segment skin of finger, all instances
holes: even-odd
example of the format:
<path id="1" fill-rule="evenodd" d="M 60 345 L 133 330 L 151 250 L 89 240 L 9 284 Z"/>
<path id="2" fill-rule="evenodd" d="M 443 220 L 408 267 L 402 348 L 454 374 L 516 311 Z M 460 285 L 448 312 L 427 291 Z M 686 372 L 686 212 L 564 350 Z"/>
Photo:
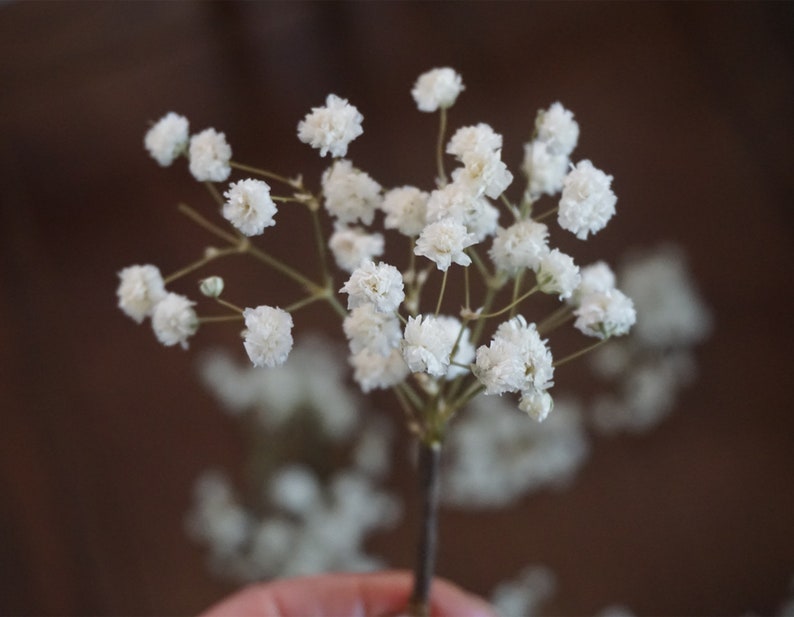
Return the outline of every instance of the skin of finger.
<path id="1" fill-rule="evenodd" d="M 208 610 L 202 617 L 338 617 L 385 617 L 403 614 L 407 605 L 411 588 L 411 575 L 406 572 L 386 572 L 374 574 L 338 574 L 280 580 L 272 583 L 253 585 L 231 596 Z M 435 579 L 431 592 L 431 614 L 437 617 L 494 617 L 494 612 L 483 600 L 464 591 L 447 581 Z"/>

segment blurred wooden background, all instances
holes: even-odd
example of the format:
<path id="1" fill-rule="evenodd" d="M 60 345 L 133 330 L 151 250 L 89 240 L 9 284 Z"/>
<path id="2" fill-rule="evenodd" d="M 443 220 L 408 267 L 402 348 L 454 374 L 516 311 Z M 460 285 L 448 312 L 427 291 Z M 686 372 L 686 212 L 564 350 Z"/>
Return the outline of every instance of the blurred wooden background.
<path id="1" fill-rule="evenodd" d="M 583 132 L 576 152 L 615 176 L 619 216 L 577 253 L 582 264 L 600 256 L 616 261 L 626 248 L 675 241 L 684 247 L 701 290 L 715 313 L 715 335 L 698 352 L 700 375 L 669 420 L 648 435 L 597 440 L 589 462 L 568 491 L 542 493 L 503 513 L 443 515 L 439 573 L 482 595 L 529 563 L 545 563 L 557 573 L 560 586 L 555 612 L 585 616 L 618 601 L 640 614 L 717 615 L 776 612 L 794 572 L 794 416 L 792 400 L 792 120 L 794 113 L 794 4 L 767 3 L 91 3 L 8 2 L 0 7 L 0 611 L 6 614 L 194 614 L 232 589 L 208 576 L 201 551 L 185 537 L 183 521 L 195 475 L 209 466 L 235 467 L 242 459 L 237 427 L 220 412 L 195 378 L 196 351 L 235 336 L 201 332 L 188 352 L 163 348 L 115 309 L 116 271 L 131 263 L 155 261 L 169 271 L 193 259 L 206 240 L 177 215 L 174 204 L 207 199 L 183 169 L 161 170 L 146 156 L 141 142 L 148 123 L 171 109 L 187 115 L 196 130 L 210 125 L 226 132 L 238 160 L 317 178 L 325 163 L 294 137 L 297 121 L 331 91 L 349 99 L 365 114 L 364 131 L 350 155 L 385 186 L 432 180 L 435 118 L 416 112 L 408 92 L 418 74 L 435 66 L 454 66 L 468 87 L 450 115 L 453 127 L 483 120 L 505 135 L 505 160 L 516 169 L 537 108 L 559 100 L 575 112 Z M 377 548 L 399 568 L 410 565 L 412 530 L 376 538 Z M 575 370 L 559 386 L 574 387 Z M 291 237 L 272 235 L 284 247 Z"/>

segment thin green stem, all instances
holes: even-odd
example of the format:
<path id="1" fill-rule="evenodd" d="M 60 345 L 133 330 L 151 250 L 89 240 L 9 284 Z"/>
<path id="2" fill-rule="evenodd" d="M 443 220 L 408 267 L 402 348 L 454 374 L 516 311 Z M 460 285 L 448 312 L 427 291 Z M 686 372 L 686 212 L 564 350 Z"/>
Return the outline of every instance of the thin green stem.
<path id="1" fill-rule="evenodd" d="M 547 317 L 537 324 L 537 330 L 539 334 L 545 334 L 565 323 L 574 317 L 573 308 L 566 304 L 561 306 L 554 311 Z"/>
<path id="2" fill-rule="evenodd" d="M 221 298 L 215 298 L 216 302 L 234 311 L 239 314 L 243 314 L 243 309 L 232 303 L 225 300 Z"/>
<path id="3" fill-rule="evenodd" d="M 234 254 L 240 252 L 235 248 L 229 248 L 225 249 L 216 249 L 210 253 L 206 254 L 204 257 L 189 265 L 165 277 L 162 281 L 166 284 L 170 283 L 204 266 L 214 260 L 230 254 Z"/>
<path id="4" fill-rule="evenodd" d="M 437 142 L 436 155 L 438 181 L 440 186 L 446 185 L 447 181 L 447 177 L 444 168 L 443 157 L 445 136 L 447 124 L 447 109 L 442 107 L 439 113 L 439 130 Z"/>
<path id="5" fill-rule="evenodd" d="M 281 175 L 262 169 L 231 161 L 230 164 L 232 168 L 262 176 L 288 185 L 293 188 L 302 188 L 300 183 Z"/>
<path id="6" fill-rule="evenodd" d="M 310 293 L 319 295 L 324 289 L 322 286 L 318 285 L 294 269 L 261 250 L 248 243 L 243 250 L 268 265 L 305 287 Z"/>
<path id="7" fill-rule="evenodd" d="M 585 347 L 553 363 L 553 367 L 557 368 L 573 360 L 578 358 L 602 345 L 610 339 L 606 338 L 600 340 L 595 343 Z"/>
<path id="8" fill-rule="evenodd" d="M 325 243 L 318 211 L 315 209 L 311 209 L 311 212 L 315 241 L 323 279 L 330 288 L 331 283 L 331 275 L 328 267 L 326 249 L 326 245 Z"/>
<path id="9" fill-rule="evenodd" d="M 233 315 L 211 316 L 199 317 L 199 323 L 203 324 L 204 323 L 222 322 L 235 321 L 240 321 L 242 317 L 238 314 Z"/>
<path id="10" fill-rule="evenodd" d="M 204 184 L 208 191 L 212 197 L 216 204 L 221 206 L 224 204 L 224 200 L 214 183 L 205 180 Z"/>
<path id="11" fill-rule="evenodd" d="M 558 208 L 559 207 L 555 207 L 551 209 L 536 217 L 534 217 L 534 221 L 536 222 L 540 222 L 551 216 L 557 212 Z"/>
<path id="12" fill-rule="evenodd" d="M 445 293 L 448 276 L 449 269 L 445 270 L 443 275 L 441 287 L 435 311 L 435 316 L 439 315 L 443 299 Z"/>
<path id="13" fill-rule="evenodd" d="M 539 287 L 537 285 L 513 301 L 505 307 L 495 312 L 491 313 L 483 313 L 479 315 L 478 319 L 484 319 L 494 317 L 502 314 L 510 310 L 519 304 L 524 300 L 530 296 L 538 291 Z"/>
<path id="14" fill-rule="evenodd" d="M 294 303 L 286 307 L 284 310 L 289 313 L 292 313 L 300 309 L 317 301 L 325 298 L 324 294 L 322 295 L 310 295 L 305 298 Z"/>
<path id="15" fill-rule="evenodd" d="M 235 245 L 239 243 L 239 238 L 212 223 L 188 205 L 184 203 L 178 203 L 178 211 L 206 230 L 229 243 Z"/>
<path id="16" fill-rule="evenodd" d="M 517 307 L 517 299 L 520 291 L 521 285 L 525 271 L 519 271 L 514 280 L 512 302 L 513 302 L 513 306 L 510 312 L 510 316 L 511 318 L 515 316 Z"/>

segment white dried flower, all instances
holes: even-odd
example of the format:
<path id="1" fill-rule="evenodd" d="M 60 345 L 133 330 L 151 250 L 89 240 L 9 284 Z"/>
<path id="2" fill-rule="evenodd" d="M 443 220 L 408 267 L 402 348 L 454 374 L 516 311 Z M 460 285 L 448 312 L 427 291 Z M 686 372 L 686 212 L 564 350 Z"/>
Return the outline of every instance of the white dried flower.
<path id="1" fill-rule="evenodd" d="M 405 186 L 390 190 L 384 196 L 381 208 L 386 214 L 383 226 L 387 229 L 397 229 L 401 234 L 411 237 L 417 236 L 425 226 L 427 217 L 427 202 L 430 194 L 412 186 Z"/>
<path id="2" fill-rule="evenodd" d="M 320 487 L 317 476 L 307 467 L 302 465 L 291 465 L 281 468 L 275 473 L 270 481 L 268 488 L 270 499 L 275 505 L 292 514 L 300 516 L 309 514 L 311 510 L 319 505 L 321 498 Z"/>
<path id="3" fill-rule="evenodd" d="M 586 239 L 589 233 L 595 233 L 604 228 L 615 212 L 617 198 L 611 188 L 612 176 L 606 174 L 593 166 L 589 160 L 583 160 L 572 169 L 565 178 L 558 211 L 558 222 L 561 227 L 573 233 L 580 239 Z"/>
<path id="4" fill-rule="evenodd" d="M 562 154 L 551 154 L 546 143 L 538 140 L 524 144 L 524 158 L 522 166 L 522 170 L 529 180 L 528 189 L 530 199 L 537 200 L 542 194 L 553 195 L 561 191 L 563 186 L 563 181 L 569 170 L 569 156 Z"/>
<path id="5" fill-rule="evenodd" d="M 229 185 L 229 189 L 224 194 L 226 201 L 222 208 L 223 217 L 243 234 L 248 237 L 263 234 L 264 228 L 275 225 L 274 216 L 278 210 L 270 195 L 270 186 L 263 181 L 254 179 L 245 179 Z"/>
<path id="6" fill-rule="evenodd" d="M 475 235 L 478 243 L 494 233 L 498 225 L 499 212 L 487 199 L 472 192 L 471 188 L 459 182 L 451 182 L 441 189 L 432 191 L 427 203 L 427 223 L 433 223 L 449 217 L 466 226 L 467 230 Z"/>
<path id="7" fill-rule="evenodd" d="M 553 385 L 553 372 L 552 357 L 545 341 L 541 339 L 534 323 L 528 324 L 522 316 L 517 316 L 499 326 L 489 346 L 482 346 L 477 349 L 475 364 L 473 368 L 474 374 L 486 388 L 485 394 L 500 394 L 506 392 L 524 392 L 532 390 L 545 390 Z"/>
<path id="8" fill-rule="evenodd" d="M 453 171 L 453 180 L 467 187 L 474 196 L 478 197 L 484 194 L 492 198 L 497 198 L 512 182 L 513 177 L 501 159 L 502 137 L 487 124 L 481 123 L 475 126 L 462 127 L 453 136 L 447 146 L 447 152 L 454 155 L 465 166 Z"/>
<path id="9" fill-rule="evenodd" d="M 579 135 L 579 125 L 573 118 L 573 113 L 563 107 L 561 103 L 555 102 L 546 110 L 538 111 L 535 124 L 538 139 L 546 144 L 550 153 L 569 156 L 577 144 Z"/>
<path id="10" fill-rule="evenodd" d="M 464 186 L 474 195 L 478 197 L 485 195 L 491 198 L 498 198 L 512 182 L 513 176 L 501 159 L 499 153 L 483 152 L 469 158 L 464 167 L 456 168 L 452 174 L 453 181 Z"/>
<path id="11" fill-rule="evenodd" d="M 621 287 L 634 301 L 638 314 L 638 321 L 631 335 L 644 345 L 661 348 L 692 345 L 704 339 L 710 332 L 713 326 L 713 319 L 697 289 L 687 268 L 683 253 L 677 247 L 667 246 L 637 257 L 621 269 L 619 276 Z"/>
<path id="12" fill-rule="evenodd" d="M 432 315 L 422 315 L 415 317 L 409 317 L 408 322 L 405 327 L 402 348 L 403 356 L 410 370 L 415 373 L 427 373 L 432 376 L 437 377 L 446 375 L 450 365 L 452 351 L 460 329 L 460 323 L 455 327 L 450 328 L 446 321 Z"/>
<path id="13" fill-rule="evenodd" d="M 543 423 L 528 422 L 524 414 L 519 413 L 511 397 L 477 396 L 456 421 L 454 430 L 450 431 L 445 442 L 445 463 L 442 470 L 442 499 L 457 506 L 467 508 L 490 508 L 503 507 L 532 492 L 547 486 L 565 485 L 585 460 L 589 446 L 580 408 L 571 401 L 563 398 L 555 402 L 554 411 Z M 515 615 L 527 616 L 523 611 Z"/>
<path id="14" fill-rule="evenodd" d="M 392 349 L 388 355 L 382 355 L 365 348 L 350 357 L 350 363 L 354 369 L 354 379 L 365 393 L 375 389 L 382 389 L 389 388 L 402 382 L 409 373 L 409 369 L 399 349 Z"/>
<path id="15" fill-rule="evenodd" d="M 366 261 L 355 270 L 340 291 L 348 294 L 348 309 L 352 309 L 367 303 L 372 303 L 376 311 L 390 313 L 396 311 L 405 298 L 403 281 L 402 276 L 397 268 L 383 262 L 376 264 L 371 261 Z"/>
<path id="16" fill-rule="evenodd" d="M 243 332 L 244 346 L 252 364 L 256 367 L 274 367 L 284 364 L 293 346 L 292 328 L 293 322 L 291 315 L 282 309 L 266 306 L 259 306 L 255 308 L 246 308 L 243 312 L 246 328 Z"/>
<path id="17" fill-rule="evenodd" d="M 632 300 L 619 290 L 614 288 L 603 291 L 595 291 L 581 297 L 579 307 L 573 312 L 577 317 L 574 326 L 586 335 L 603 339 L 627 334 L 636 321 L 636 312 Z"/>
<path id="18" fill-rule="evenodd" d="M 385 356 L 398 346 L 402 337 L 402 331 L 399 319 L 394 314 L 377 312 L 372 304 L 367 303 L 353 309 L 344 320 L 343 329 L 348 339 L 351 352 L 355 354 L 364 349 Z"/>
<path id="19" fill-rule="evenodd" d="M 537 281 L 540 291 L 549 294 L 558 294 L 561 300 L 569 298 L 580 283 L 581 279 L 578 268 L 570 256 L 556 249 L 551 250 L 541 258 L 536 272 L 537 276 Z"/>
<path id="20" fill-rule="evenodd" d="M 190 172 L 199 181 L 221 182 L 226 180 L 231 172 L 230 162 L 232 154 L 231 148 L 227 142 L 224 134 L 218 132 L 211 127 L 191 137 L 189 146 Z"/>
<path id="21" fill-rule="evenodd" d="M 218 276 L 211 276 L 200 281 L 199 287 L 202 294 L 207 297 L 214 298 L 218 298 L 221 294 L 224 288 L 224 279 Z"/>
<path id="22" fill-rule="evenodd" d="M 569 300 L 570 303 L 577 306 L 581 303 L 582 299 L 592 293 L 599 292 L 605 292 L 614 288 L 616 283 L 616 279 L 614 273 L 608 264 L 602 261 L 598 261 L 580 269 L 581 281 Z"/>
<path id="23" fill-rule="evenodd" d="M 384 250 L 384 239 L 381 233 L 368 233 L 361 227 L 348 227 L 337 225 L 334 232 L 329 239 L 329 246 L 339 268 L 351 274 L 363 261 L 370 260 L 374 257 L 382 255 Z"/>
<path id="24" fill-rule="evenodd" d="M 476 125 L 462 127 L 458 129 L 447 144 L 446 152 L 453 155 L 464 164 L 471 158 L 479 155 L 484 152 L 497 152 L 501 150 L 503 141 L 502 136 L 494 131 L 491 126 L 485 123 L 480 123 Z"/>
<path id="25" fill-rule="evenodd" d="M 425 227 L 416 242 L 414 253 L 420 256 L 424 256 L 436 263 L 437 268 L 442 271 L 447 271 L 452 262 L 465 266 L 470 265 L 471 259 L 463 250 L 476 243 L 476 236 L 468 232 L 465 226 L 451 218 L 444 218 Z"/>
<path id="26" fill-rule="evenodd" d="M 367 225 L 371 224 L 375 213 L 382 203 L 381 186 L 366 173 L 353 167 L 349 160 L 338 160 L 322 174 L 322 188 L 325 199 L 324 204 L 327 211 L 341 223 L 354 223 L 359 220 Z"/>
<path id="27" fill-rule="evenodd" d="M 489 255 L 497 268 L 513 276 L 525 269 L 535 269 L 539 266 L 541 258 L 550 251 L 547 243 L 548 229 L 545 224 L 536 222 L 530 219 L 519 220 L 508 228 L 498 228 Z"/>
<path id="28" fill-rule="evenodd" d="M 177 157 L 186 151 L 189 139 L 189 124 L 187 118 L 170 111 L 147 131 L 144 140 L 145 147 L 151 156 L 163 167 L 170 166 Z"/>
<path id="29" fill-rule="evenodd" d="M 118 274 L 121 283 L 117 289 L 118 307 L 126 314 L 138 323 L 142 322 L 145 318 L 151 315 L 155 305 L 165 297 L 166 292 L 163 280 L 159 269 L 153 265 L 134 265 L 123 269 Z"/>
<path id="30" fill-rule="evenodd" d="M 522 392 L 519 402 L 519 409 L 525 412 L 536 421 L 541 422 L 545 420 L 554 407 L 553 399 L 547 391 L 532 388 Z"/>
<path id="31" fill-rule="evenodd" d="M 167 346 L 178 344 L 184 349 L 188 346 L 187 339 L 197 331 L 199 323 L 197 316 L 193 308 L 195 304 L 183 295 L 169 293 L 155 305 L 152 315 L 152 326 L 158 341 Z"/>
<path id="32" fill-rule="evenodd" d="M 326 106 L 314 108 L 298 125 L 298 136 L 301 141 L 320 151 L 322 158 L 330 152 L 333 157 L 342 157 L 346 155 L 349 143 L 363 133 L 362 125 L 363 117 L 356 108 L 347 101 L 333 94 L 329 94 L 326 99 Z"/>
<path id="33" fill-rule="evenodd" d="M 427 112 L 433 112 L 440 108 L 448 108 L 452 106 L 460 93 L 464 89 L 461 76 L 449 67 L 433 69 L 419 76 L 411 93 L 420 111 Z"/>

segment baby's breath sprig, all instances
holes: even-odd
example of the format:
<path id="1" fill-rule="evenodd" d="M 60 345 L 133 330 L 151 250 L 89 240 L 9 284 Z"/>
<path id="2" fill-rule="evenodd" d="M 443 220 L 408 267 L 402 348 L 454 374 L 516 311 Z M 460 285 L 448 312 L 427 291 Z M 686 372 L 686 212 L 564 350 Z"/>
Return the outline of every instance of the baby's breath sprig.
<path id="1" fill-rule="evenodd" d="M 524 150 L 523 173 L 527 184 L 516 202 L 506 194 L 515 178 L 501 158 L 503 138 L 486 123 L 458 128 L 447 140 L 449 111 L 464 88 L 460 75 L 445 66 L 420 75 L 411 92 L 420 112 L 438 112 L 438 135 L 435 145 L 435 184 L 425 189 L 408 185 L 386 189 L 346 157 L 350 144 L 363 133 L 361 112 L 342 97 L 329 93 L 324 105 L 313 108 L 297 126 L 298 139 L 334 160 L 322 175 L 318 192 L 308 189 L 301 174 L 293 177 L 235 161 L 224 134 L 210 128 L 190 137 L 188 120 L 174 113 L 167 114 L 146 133 L 145 147 L 160 165 L 167 166 L 183 155 L 194 177 L 205 184 L 225 223 L 219 225 L 183 203 L 178 210 L 225 245 L 208 249 L 200 259 L 163 279 L 156 265 L 132 266 L 120 271 L 119 307 L 139 324 L 150 317 L 157 338 L 166 345 L 186 344 L 201 324 L 244 321 L 243 346 L 254 366 L 271 367 L 285 363 L 292 347 L 293 314 L 323 300 L 340 321 L 349 345 L 353 378 L 364 391 L 391 389 L 419 446 L 419 471 L 424 500 L 410 612 L 427 616 L 437 541 L 438 467 L 446 435 L 455 416 L 475 397 L 509 394 L 517 397 L 517 408 L 540 422 L 551 412 L 554 370 L 626 331 L 635 321 L 634 305 L 615 286 L 614 276 L 604 263 L 580 269 L 572 257 L 549 245 L 548 223 L 556 215 L 558 225 L 583 240 L 601 230 L 616 212 L 610 177 L 586 160 L 573 164 L 570 157 L 578 142 L 579 124 L 559 102 L 539 111 Z M 211 276 L 200 283 L 202 293 L 231 312 L 227 315 L 197 317 L 191 300 L 166 290 L 169 283 L 230 255 L 249 255 L 300 287 L 302 295 L 283 308 L 268 306 L 240 307 L 221 297 L 223 281 Z M 293 210 L 301 204 L 308 209 L 320 276 L 303 274 L 279 256 L 256 246 L 256 238 L 275 225 L 278 209 Z M 547 336 L 573 320 L 575 328 L 598 341 L 554 362 Z M 538 292 L 559 297 L 561 306 L 536 323 L 526 320 L 527 306 Z M 402 269 L 383 259 L 387 238 L 402 237 L 409 250 Z M 459 316 L 446 314 L 454 279 L 463 284 Z M 560 194 L 559 201 L 533 216 L 537 201 Z M 232 182 L 222 192 L 216 183 L 227 182 L 232 173 L 250 175 Z M 341 288 L 334 281 L 334 265 L 347 277 Z M 323 217 L 329 218 L 333 232 L 326 238 Z M 448 172 L 446 155 L 453 157 L 456 167 Z M 438 291 L 425 293 L 432 277 Z M 371 229 L 382 219 L 383 230 Z M 273 195 L 269 182 L 280 188 Z"/>

